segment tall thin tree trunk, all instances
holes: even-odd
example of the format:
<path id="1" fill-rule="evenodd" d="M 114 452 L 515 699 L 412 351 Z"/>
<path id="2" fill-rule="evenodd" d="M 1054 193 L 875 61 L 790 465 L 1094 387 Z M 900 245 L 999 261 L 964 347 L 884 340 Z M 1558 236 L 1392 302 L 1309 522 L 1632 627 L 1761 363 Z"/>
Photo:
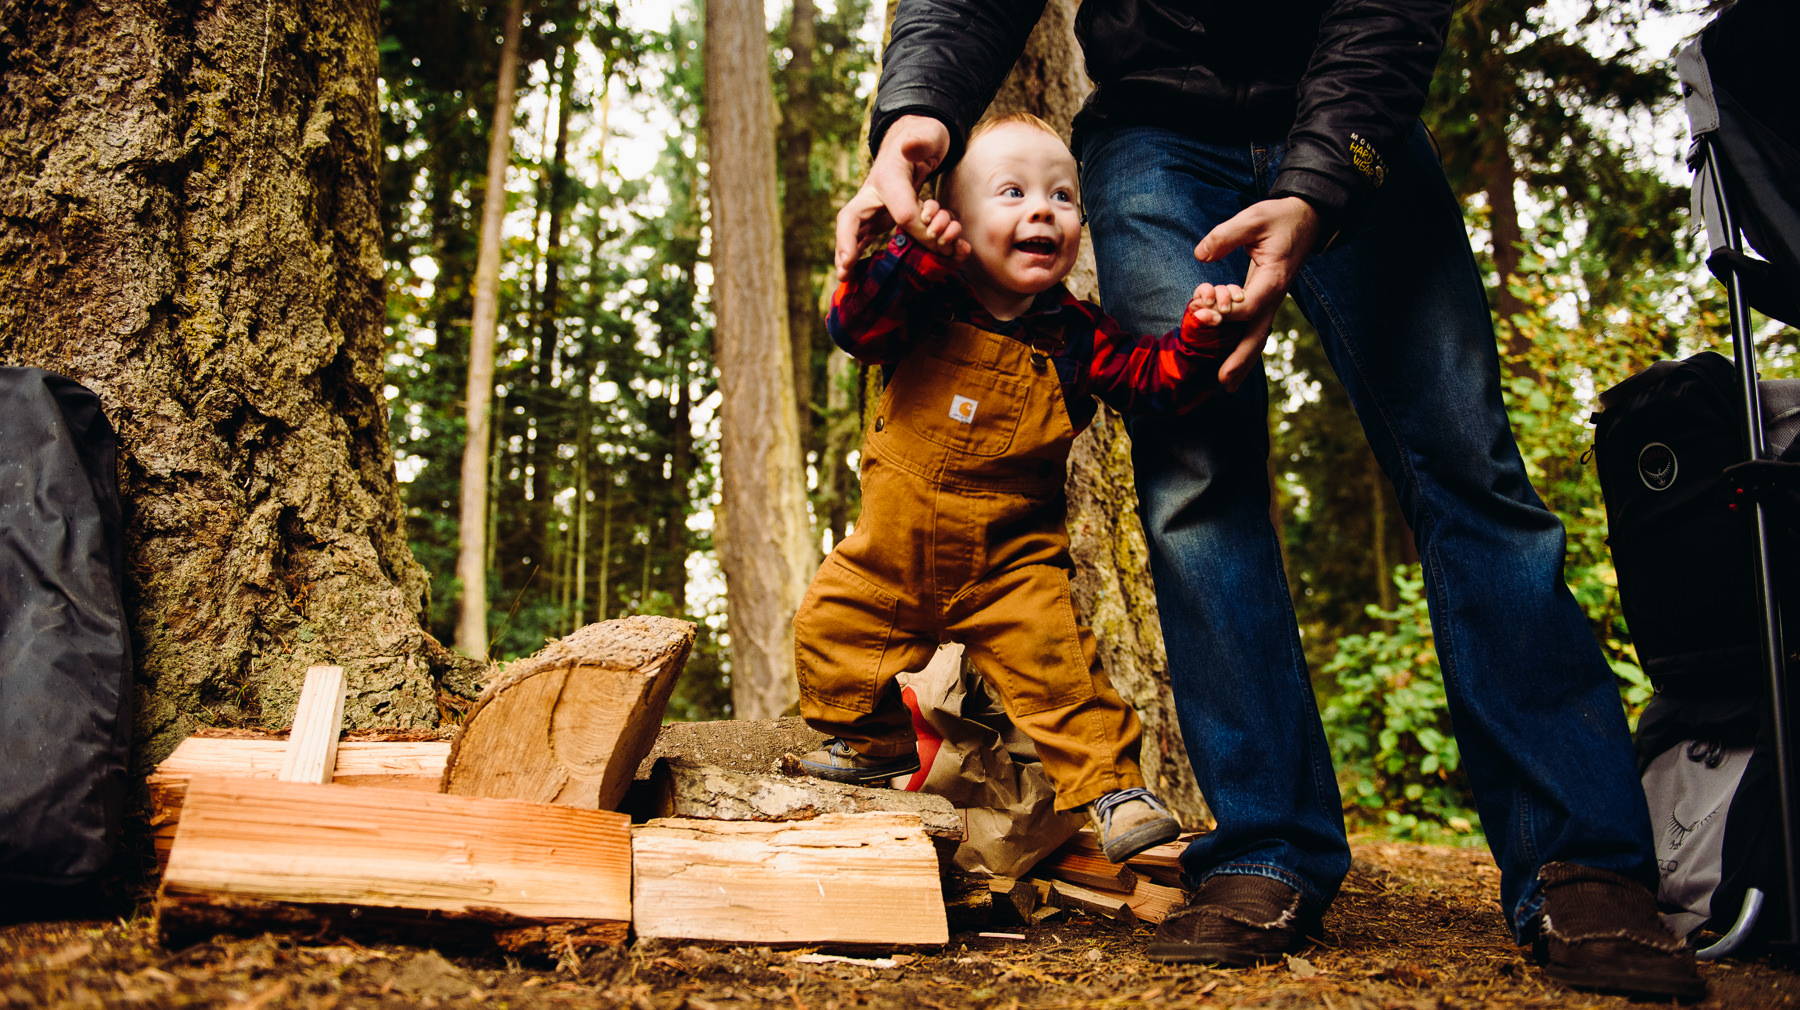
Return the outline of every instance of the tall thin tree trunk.
<path id="1" fill-rule="evenodd" d="M 595 606 L 597 619 L 603 620 L 608 617 L 610 602 L 609 578 L 611 569 L 612 507 L 613 480 L 610 467 L 603 468 L 602 531 L 598 581 Z"/>
<path id="2" fill-rule="evenodd" d="M 573 616 L 571 622 L 571 632 L 583 625 L 586 602 L 586 571 L 590 483 L 589 476 L 589 458 L 591 451 L 591 421 L 588 397 L 588 385 L 584 381 L 581 392 L 581 401 L 578 414 L 577 443 L 576 537 Z"/>
<path id="3" fill-rule="evenodd" d="M 1367 458 L 1367 484 L 1370 496 L 1371 516 L 1371 557 L 1374 568 L 1378 604 L 1383 611 L 1392 611 L 1396 603 L 1393 582 L 1393 564 L 1389 556 L 1389 514 L 1388 510 L 1389 482 L 1374 455 L 1370 452 L 1365 454 Z"/>
<path id="4" fill-rule="evenodd" d="M 95 390 L 120 436 L 119 478 L 125 523 L 125 600 L 135 656 L 135 767 L 145 769 L 201 724 L 281 726 L 292 718 L 306 666 L 340 664 L 347 672 L 346 720 L 353 726 L 429 726 L 438 722 L 437 693 L 447 674 L 468 679 L 472 667 L 433 642 L 420 626 L 427 580 L 408 550 L 383 401 L 384 268 L 379 220 L 376 5 L 332 0 L 174 5 L 124 0 L 105 4 L 0 4 L 0 363 L 56 370 Z"/>
<path id="5" fill-rule="evenodd" d="M 811 168 L 816 98 L 813 87 L 817 9 L 812 0 L 792 0 L 788 45 L 792 55 L 786 70 L 787 100 L 782 112 L 780 137 L 784 219 L 783 239 L 786 306 L 794 369 L 794 386 L 802 467 L 813 440 L 813 353 L 823 341 L 823 326 L 814 292 L 815 273 L 826 260 L 825 248 L 817 239 L 821 202 L 812 191 Z"/>
<path id="6" fill-rule="evenodd" d="M 491 440 L 491 414 L 498 307 L 498 280 L 501 233 L 504 219 L 506 170 L 510 157 L 518 42 L 523 0 L 509 0 L 506 10 L 485 190 L 481 245 L 477 265 L 465 412 L 467 436 L 463 460 L 457 572 L 463 590 L 455 644 L 459 651 L 474 658 L 485 658 L 488 651 L 486 580 L 488 549 L 488 453 Z"/>
<path id="7" fill-rule="evenodd" d="M 782 295 L 780 219 L 776 196 L 774 116 L 762 3 L 749 0 L 713 0 L 706 5 L 705 50 L 712 207 L 712 258 L 717 325 L 716 339 L 721 395 L 721 461 L 720 556 L 726 579 L 731 648 L 733 712 L 739 718 L 767 718 L 780 714 L 798 700 L 790 624 L 815 564 L 799 450 L 792 359 Z"/>
<path id="8" fill-rule="evenodd" d="M 1067 485 L 1069 526 L 1076 571 L 1073 586 L 1077 611 L 1095 632 L 1103 665 L 1118 692 L 1137 709 L 1145 726 L 1141 762 L 1146 779 L 1185 824 L 1200 825 L 1211 818 L 1195 782 L 1176 718 L 1144 533 L 1138 519 L 1128 440 L 1121 418 L 1104 407 L 1072 447 Z M 1072 118 L 1090 88 L 1072 26 L 1077 0 L 1050 0 L 1025 50 L 991 107 L 996 112 L 1022 109 L 1039 115 L 1067 135 Z M 1096 298 L 1091 242 L 1087 242 L 1068 287 L 1082 297 Z"/>
<path id="9" fill-rule="evenodd" d="M 684 350 L 677 347 L 672 376 L 674 397 L 672 411 L 670 492 L 674 501 L 686 500 L 688 483 L 693 465 L 693 445 L 689 370 L 690 362 Z M 664 582 L 670 595 L 674 614 L 684 614 L 687 606 L 686 563 L 688 552 L 688 530 L 684 520 L 678 515 L 672 516 L 666 531 L 666 555 L 669 559 L 669 568 Z"/>

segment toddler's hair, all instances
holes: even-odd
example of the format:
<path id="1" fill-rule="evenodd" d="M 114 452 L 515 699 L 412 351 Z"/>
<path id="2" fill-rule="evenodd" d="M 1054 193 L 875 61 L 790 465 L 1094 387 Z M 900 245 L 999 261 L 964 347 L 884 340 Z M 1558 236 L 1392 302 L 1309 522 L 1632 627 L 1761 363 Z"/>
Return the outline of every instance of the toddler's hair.
<path id="1" fill-rule="evenodd" d="M 1020 124 L 1033 127 L 1057 138 L 1060 142 L 1065 139 L 1049 123 L 1034 114 L 1024 111 L 1018 111 L 996 116 L 983 118 L 972 128 L 966 142 L 971 145 L 979 137 L 1003 125 Z"/>
<path id="2" fill-rule="evenodd" d="M 1025 111 L 1017 111 L 996 116 L 985 117 L 971 129 L 964 147 L 965 152 L 980 137 L 1002 126 L 1016 124 L 1023 125 L 1040 130 L 1066 145 L 1067 141 L 1048 122 L 1036 115 Z M 954 175 L 960 164 L 960 159 L 957 164 L 953 164 L 932 181 L 931 195 L 941 202 L 945 201 L 952 190 Z"/>

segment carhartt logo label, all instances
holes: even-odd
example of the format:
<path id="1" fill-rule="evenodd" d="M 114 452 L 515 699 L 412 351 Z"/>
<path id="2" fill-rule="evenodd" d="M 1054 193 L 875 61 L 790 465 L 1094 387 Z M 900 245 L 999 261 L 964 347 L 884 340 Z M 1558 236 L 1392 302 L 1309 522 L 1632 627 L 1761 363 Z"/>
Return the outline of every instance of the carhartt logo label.
<path id="1" fill-rule="evenodd" d="M 1665 491 L 1674 483 L 1678 473 L 1678 461 L 1672 450 L 1665 443 L 1653 442 L 1646 445 L 1641 451 L 1637 461 L 1640 478 L 1646 487 L 1654 491 Z"/>
<path id="2" fill-rule="evenodd" d="M 978 404 L 976 400 L 960 395 L 954 395 L 949 410 L 949 417 L 954 420 L 966 424 L 972 424 Z"/>

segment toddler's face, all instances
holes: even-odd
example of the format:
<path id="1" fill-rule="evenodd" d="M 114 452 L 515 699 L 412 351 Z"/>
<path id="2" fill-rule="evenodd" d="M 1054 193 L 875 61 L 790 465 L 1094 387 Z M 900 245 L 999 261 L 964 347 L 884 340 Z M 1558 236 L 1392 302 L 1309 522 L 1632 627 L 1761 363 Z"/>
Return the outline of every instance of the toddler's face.
<path id="1" fill-rule="evenodd" d="M 1008 123 L 981 135 L 971 145 L 953 175 L 951 190 L 944 204 L 958 216 L 972 253 L 962 269 L 984 304 L 1001 315 L 1016 315 L 1029 306 L 1032 297 L 1064 279 L 1073 268 L 1081 244 L 1076 162 L 1060 139 L 1025 123 Z"/>

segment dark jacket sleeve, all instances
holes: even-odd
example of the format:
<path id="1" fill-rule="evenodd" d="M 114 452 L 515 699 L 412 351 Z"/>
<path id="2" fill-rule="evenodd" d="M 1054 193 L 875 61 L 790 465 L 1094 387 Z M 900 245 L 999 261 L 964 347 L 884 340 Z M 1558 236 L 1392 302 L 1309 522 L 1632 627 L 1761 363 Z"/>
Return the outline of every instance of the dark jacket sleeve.
<path id="1" fill-rule="evenodd" d="M 920 114 L 939 119 L 949 128 L 953 143 L 945 167 L 959 159 L 968 134 L 1019 57 L 1031 31 L 1042 12 L 1045 0 L 899 0 L 885 54 L 877 101 L 871 118 L 870 149 L 877 152 L 890 124 L 903 115 Z"/>
<path id="2" fill-rule="evenodd" d="M 1353 227 L 1385 178 L 1388 153 L 1407 139 L 1422 108 L 1456 0 L 1336 0 L 1324 11 L 1314 52 L 1298 88 L 1298 109 L 1288 137 L 1288 150 L 1271 191 L 1271 196 L 1301 196 L 1319 210 L 1324 224 L 1320 240 L 1327 245 L 1338 232 Z"/>

